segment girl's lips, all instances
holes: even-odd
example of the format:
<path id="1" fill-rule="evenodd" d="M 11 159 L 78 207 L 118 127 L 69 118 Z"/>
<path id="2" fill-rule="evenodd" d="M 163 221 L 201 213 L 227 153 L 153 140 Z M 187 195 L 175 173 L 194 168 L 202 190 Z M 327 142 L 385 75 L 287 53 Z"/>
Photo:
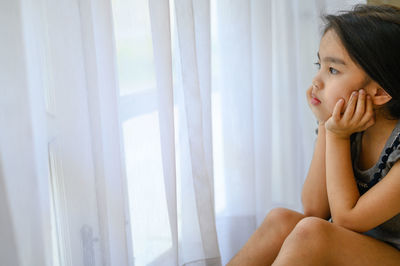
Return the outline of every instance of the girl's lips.
<path id="1" fill-rule="evenodd" d="M 318 105 L 322 102 L 320 100 L 313 95 L 310 96 L 312 96 L 311 99 L 311 104 L 314 105 Z"/>

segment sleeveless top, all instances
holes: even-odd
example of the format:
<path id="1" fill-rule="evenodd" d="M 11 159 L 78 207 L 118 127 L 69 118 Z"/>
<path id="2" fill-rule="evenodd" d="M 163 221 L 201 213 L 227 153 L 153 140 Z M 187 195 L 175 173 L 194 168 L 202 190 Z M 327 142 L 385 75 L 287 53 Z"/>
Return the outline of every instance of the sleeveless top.
<path id="1" fill-rule="evenodd" d="M 351 137 L 351 155 L 354 175 L 359 189 L 360 195 L 364 194 L 368 190 L 386 176 L 392 167 L 400 158 L 400 120 L 399 120 L 387 141 L 380 155 L 379 160 L 374 166 L 369 169 L 363 170 L 359 170 L 359 160 L 361 148 L 361 141 L 363 132 L 354 133 Z M 400 213 L 398 214 L 382 224 L 364 233 L 364 234 L 385 242 L 400 250 Z"/>

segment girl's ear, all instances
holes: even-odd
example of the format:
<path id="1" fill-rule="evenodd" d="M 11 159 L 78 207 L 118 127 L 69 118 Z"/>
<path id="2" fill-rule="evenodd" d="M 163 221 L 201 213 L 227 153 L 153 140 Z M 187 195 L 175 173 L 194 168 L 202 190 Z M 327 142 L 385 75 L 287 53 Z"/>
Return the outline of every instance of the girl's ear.
<path id="1" fill-rule="evenodd" d="M 374 105 L 383 105 L 390 101 L 392 98 L 384 89 L 379 86 L 375 86 L 372 90 L 371 89 L 369 93 L 371 97 L 372 101 Z"/>

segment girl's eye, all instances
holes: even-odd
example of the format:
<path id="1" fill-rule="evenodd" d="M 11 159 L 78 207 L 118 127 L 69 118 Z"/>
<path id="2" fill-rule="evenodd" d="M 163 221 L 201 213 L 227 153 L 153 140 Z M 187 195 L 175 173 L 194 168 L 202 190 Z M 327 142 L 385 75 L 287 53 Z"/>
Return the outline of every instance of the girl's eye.
<path id="1" fill-rule="evenodd" d="M 321 68 L 321 64 L 318 62 L 314 63 L 314 65 L 316 65 L 319 70 Z"/>
<path id="2" fill-rule="evenodd" d="M 331 67 L 329 67 L 329 72 L 334 75 L 338 74 L 339 72 L 339 71 Z"/>

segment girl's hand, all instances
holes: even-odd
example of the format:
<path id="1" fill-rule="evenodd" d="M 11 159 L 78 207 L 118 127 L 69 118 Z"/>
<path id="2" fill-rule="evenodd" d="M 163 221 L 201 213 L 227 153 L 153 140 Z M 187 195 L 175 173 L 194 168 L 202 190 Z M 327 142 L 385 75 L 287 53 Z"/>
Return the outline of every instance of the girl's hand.
<path id="1" fill-rule="evenodd" d="M 332 116 L 326 121 L 325 126 L 328 132 L 340 138 L 349 138 L 352 133 L 363 131 L 375 123 L 372 102 L 371 97 L 365 93 L 366 92 L 362 89 L 358 92 L 353 92 L 351 96 L 348 104 L 343 114 L 340 113 L 344 105 L 344 100 L 340 99 L 336 104 L 333 111 Z"/>

